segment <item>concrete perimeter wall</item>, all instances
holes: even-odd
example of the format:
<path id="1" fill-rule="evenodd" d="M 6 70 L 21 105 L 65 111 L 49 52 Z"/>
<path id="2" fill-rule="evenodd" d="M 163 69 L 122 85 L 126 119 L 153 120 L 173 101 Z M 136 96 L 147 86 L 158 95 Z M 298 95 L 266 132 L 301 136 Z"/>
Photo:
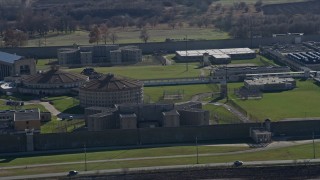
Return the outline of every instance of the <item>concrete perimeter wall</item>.
<path id="1" fill-rule="evenodd" d="M 249 132 L 251 127 L 260 127 L 262 123 L 246 123 L 242 124 L 216 125 L 211 126 L 191 127 L 163 128 L 152 128 L 128 130 L 110 130 L 98 132 L 83 132 L 48 134 L 34 134 L 34 151 L 40 151 L 66 149 L 83 148 L 85 143 L 87 147 L 104 147 L 117 146 L 138 145 L 176 143 L 194 143 L 197 136 L 199 142 L 228 140 L 247 139 L 249 138 Z M 271 125 L 271 130 L 274 136 L 300 136 L 312 138 L 312 133 L 319 137 L 320 133 L 320 120 L 305 120 L 301 121 L 294 121 L 272 122 Z M 26 151 L 26 137 L 23 135 L 0 135 L 0 153 L 12 152 L 22 152 Z"/>
<path id="2" fill-rule="evenodd" d="M 26 150 L 26 136 L 24 135 L 0 135 L 0 153 L 5 153 L 18 152 L 25 152 Z"/>
<path id="3" fill-rule="evenodd" d="M 283 37 L 275 37 L 263 38 L 243 39 L 239 39 L 217 40 L 195 41 L 188 41 L 187 46 L 188 50 L 204 49 L 223 48 L 237 48 L 246 47 L 257 48 L 261 45 L 268 45 L 279 42 L 286 43 L 290 43 L 294 42 L 294 36 L 287 36 Z M 59 48 L 72 47 L 74 46 L 51 46 L 49 47 L 32 47 L 10 48 L 0 48 L 0 51 L 2 51 L 27 57 L 42 58 L 57 58 L 57 51 Z M 158 51 L 162 50 L 167 52 L 172 53 L 178 50 L 186 50 L 186 41 L 181 41 L 179 42 L 168 42 L 146 43 L 140 43 L 122 44 L 119 46 L 133 45 L 137 46 L 142 49 L 143 54 L 149 54 Z M 302 37 L 302 41 L 320 41 L 320 35 L 310 35 Z"/>

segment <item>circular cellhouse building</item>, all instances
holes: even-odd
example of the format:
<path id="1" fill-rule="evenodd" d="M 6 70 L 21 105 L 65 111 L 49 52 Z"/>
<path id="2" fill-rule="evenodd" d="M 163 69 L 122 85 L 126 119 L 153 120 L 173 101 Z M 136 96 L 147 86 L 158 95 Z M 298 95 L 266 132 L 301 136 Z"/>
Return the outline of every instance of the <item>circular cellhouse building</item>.
<path id="1" fill-rule="evenodd" d="M 101 78 L 93 79 L 86 83 L 81 87 L 79 89 L 79 93 L 80 105 L 83 107 L 90 107 L 94 106 L 105 107 L 111 107 L 116 104 L 129 103 L 143 103 L 143 84 L 141 81 L 127 78 L 123 77 L 114 76 L 113 74 L 102 75 Z"/>
<path id="2" fill-rule="evenodd" d="M 21 78 L 21 83 L 18 88 L 18 91 L 23 94 L 48 95 L 61 95 L 70 94 L 74 89 L 78 88 L 83 85 L 83 84 L 89 80 L 89 77 L 79 74 L 75 73 L 67 72 L 60 70 L 58 66 L 54 66 L 56 67 L 51 67 L 50 71 L 39 73 L 32 75 L 25 76 Z"/>

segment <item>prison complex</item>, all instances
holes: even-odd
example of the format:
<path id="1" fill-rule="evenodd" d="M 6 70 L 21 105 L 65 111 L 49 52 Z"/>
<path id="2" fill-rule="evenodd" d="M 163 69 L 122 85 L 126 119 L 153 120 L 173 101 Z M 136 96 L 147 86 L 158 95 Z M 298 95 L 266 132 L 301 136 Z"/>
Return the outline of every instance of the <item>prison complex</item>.
<path id="1" fill-rule="evenodd" d="M 65 66 L 74 66 L 97 65 L 106 66 L 109 65 L 129 64 L 136 63 L 142 61 L 142 50 L 135 46 L 131 46 L 119 47 L 119 45 L 96 45 L 94 46 L 81 46 L 77 48 L 64 48 L 58 49 L 58 60 L 60 65 Z"/>

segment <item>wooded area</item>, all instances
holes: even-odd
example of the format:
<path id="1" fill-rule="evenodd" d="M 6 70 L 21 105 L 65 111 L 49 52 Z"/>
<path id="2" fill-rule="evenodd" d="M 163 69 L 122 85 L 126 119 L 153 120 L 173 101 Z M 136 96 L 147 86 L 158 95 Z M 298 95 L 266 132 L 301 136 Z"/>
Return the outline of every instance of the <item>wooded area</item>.
<path id="1" fill-rule="evenodd" d="M 123 29 L 133 27 L 138 27 L 141 31 L 140 39 L 145 43 L 150 39 L 147 29 L 155 28 L 160 24 L 167 24 L 168 27 L 173 29 L 184 26 L 193 27 L 219 29 L 228 33 L 234 38 L 266 37 L 276 33 L 286 33 L 290 32 L 295 33 L 318 34 L 320 26 L 320 16 L 313 12 L 307 13 L 292 10 L 294 3 L 287 4 L 291 7 L 291 14 L 286 11 L 280 14 L 271 14 L 265 15 L 263 11 L 265 7 L 263 1 L 259 0 L 254 4 L 247 4 L 246 2 L 236 1 L 231 5 L 225 5 L 216 0 L 167 0 L 163 1 L 153 0 L 96 0 L 92 1 L 78 0 L 70 0 L 66 2 L 61 0 L 24 0 L 6 1 L 1 1 L 0 12 L 0 37 L 5 41 L 4 45 L 13 47 L 23 45 L 28 38 L 44 37 L 50 32 L 54 32 L 63 34 L 70 33 L 80 29 L 89 31 L 90 43 L 94 43 L 100 41 L 110 41 L 114 43 L 117 39 L 116 32 L 109 31 L 110 28 L 119 27 Z M 306 6 L 319 6 L 320 2 L 315 1 L 305 2 Z M 94 34 L 101 36 L 98 40 L 94 40 Z M 282 8 L 286 6 L 286 4 L 280 4 Z M 301 2 L 298 7 L 305 3 Z M 266 8 L 269 12 L 271 8 Z M 19 34 L 14 36 L 11 34 Z"/>

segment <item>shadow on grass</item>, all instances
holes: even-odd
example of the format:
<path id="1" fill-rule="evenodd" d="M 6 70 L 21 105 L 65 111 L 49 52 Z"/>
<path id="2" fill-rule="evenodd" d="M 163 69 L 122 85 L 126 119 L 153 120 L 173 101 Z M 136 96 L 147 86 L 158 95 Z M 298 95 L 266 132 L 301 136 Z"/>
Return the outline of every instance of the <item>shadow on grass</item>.
<path id="1" fill-rule="evenodd" d="M 9 99 L 7 100 L 11 99 L 17 101 L 23 101 L 38 100 L 39 98 L 40 97 L 33 95 L 26 95 L 14 94 L 10 96 L 6 95 L 2 95 L 1 94 L 0 99 Z"/>
<path id="2" fill-rule="evenodd" d="M 80 107 L 80 105 L 76 105 L 78 106 L 74 106 L 63 111 L 63 113 L 70 114 L 84 114 L 84 108 Z"/>
<path id="3" fill-rule="evenodd" d="M 3 163 L 8 163 L 14 160 L 15 159 L 17 159 L 13 156 L 11 157 L 0 157 L 0 164 Z"/>

